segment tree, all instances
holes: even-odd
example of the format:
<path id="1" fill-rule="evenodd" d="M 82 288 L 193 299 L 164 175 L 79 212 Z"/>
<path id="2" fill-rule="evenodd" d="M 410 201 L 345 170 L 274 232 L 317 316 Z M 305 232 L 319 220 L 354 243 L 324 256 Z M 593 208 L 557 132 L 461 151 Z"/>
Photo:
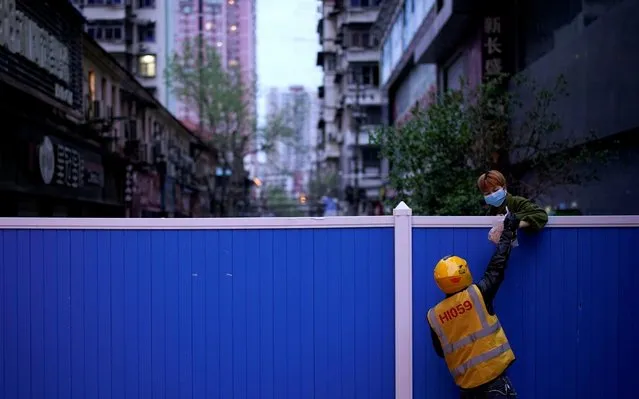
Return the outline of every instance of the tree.
<path id="1" fill-rule="evenodd" d="M 196 39 L 185 41 L 180 52 L 174 53 L 165 72 L 167 83 L 170 89 L 179 99 L 194 110 L 199 120 L 199 135 L 216 149 L 219 155 L 218 165 L 231 172 L 229 179 L 225 181 L 218 194 L 222 206 L 219 216 L 227 216 L 233 214 L 237 205 L 244 199 L 246 174 L 244 166 L 244 159 L 251 154 L 272 148 L 274 142 L 287 135 L 288 131 L 275 126 L 269 126 L 263 129 L 257 129 L 255 114 L 250 100 L 255 97 L 256 82 L 245 82 L 241 79 L 240 66 L 225 68 L 215 47 Z"/>
<path id="2" fill-rule="evenodd" d="M 561 134 L 563 125 L 553 108 L 560 98 L 567 96 L 565 80 L 560 76 L 552 88 L 541 88 L 533 81 L 520 76 L 510 79 L 506 76 L 500 76 L 472 88 L 463 82 L 461 89 L 434 95 L 427 109 L 413 109 L 413 117 L 399 127 L 382 127 L 375 132 L 373 140 L 381 146 L 381 155 L 391 161 L 390 184 L 397 192 L 400 200 L 406 201 L 418 215 L 480 215 L 485 213 L 482 199 L 476 188 L 476 177 L 490 169 L 499 169 L 508 178 L 509 191 L 533 199 L 540 197 L 556 186 L 568 184 L 581 184 L 596 178 L 596 171 L 581 172 L 577 166 L 605 154 L 579 144 L 587 141 L 589 134 L 580 138 Z"/>

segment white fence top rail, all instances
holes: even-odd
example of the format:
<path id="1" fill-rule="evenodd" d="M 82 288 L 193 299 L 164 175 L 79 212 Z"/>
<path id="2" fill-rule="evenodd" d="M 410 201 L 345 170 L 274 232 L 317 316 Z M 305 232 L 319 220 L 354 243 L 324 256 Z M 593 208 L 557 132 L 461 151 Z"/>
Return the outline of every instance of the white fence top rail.
<path id="1" fill-rule="evenodd" d="M 639 227 L 639 215 L 615 215 L 605 216 L 550 216 L 547 227 L 569 228 L 584 227 Z M 412 223 L 413 227 L 450 228 L 454 227 L 477 228 L 490 228 L 498 216 L 415 216 Z"/>
<path id="2" fill-rule="evenodd" d="M 352 217 L 346 216 L 318 218 L 307 217 L 291 218 L 281 217 L 259 218 L 0 218 L 0 229 L 71 229 L 75 230 L 92 229 L 131 230 L 214 230 L 277 229 L 309 229 L 342 228 L 394 227 L 394 216 L 368 216 Z"/>
<path id="3" fill-rule="evenodd" d="M 307 217 L 293 218 L 135 218 L 0 218 L 0 229 L 62 229 L 83 230 L 100 229 L 123 230 L 207 230 L 234 229 L 238 230 L 251 229 L 309 229 L 342 228 L 394 227 L 394 216 L 345 216 L 318 218 Z M 548 227 L 566 228 L 589 227 L 639 227 L 639 216 L 558 216 L 549 218 Z M 457 216 L 413 216 L 411 226 L 419 228 L 490 228 L 496 217 L 484 216 L 479 217 Z"/>

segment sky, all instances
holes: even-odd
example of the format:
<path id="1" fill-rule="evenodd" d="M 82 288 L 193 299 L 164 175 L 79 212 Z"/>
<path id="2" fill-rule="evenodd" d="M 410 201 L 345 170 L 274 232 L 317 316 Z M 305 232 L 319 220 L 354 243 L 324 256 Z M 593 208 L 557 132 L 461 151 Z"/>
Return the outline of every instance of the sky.
<path id="1" fill-rule="evenodd" d="M 257 0 L 257 63 L 259 91 L 258 96 L 258 110 L 259 118 L 263 123 L 265 112 L 265 102 L 264 95 L 270 87 L 286 88 L 292 85 L 303 85 L 316 92 L 322 81 L 321 69 L 315 65 L 317 52 L 320 48 L 316 29 L 319 16 L 318 10 L 319 0 Z"/>

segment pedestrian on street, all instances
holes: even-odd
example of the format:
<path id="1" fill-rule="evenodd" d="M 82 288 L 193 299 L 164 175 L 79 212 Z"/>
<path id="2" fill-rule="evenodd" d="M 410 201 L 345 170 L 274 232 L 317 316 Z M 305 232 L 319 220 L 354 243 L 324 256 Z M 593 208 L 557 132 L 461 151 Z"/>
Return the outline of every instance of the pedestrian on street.
<path id="1" fill-rule="evenodd" d="M 520 225 L 520 221 L 514 213 L 507 213 L 503 223 L 503 230 L 495 251 L 481 280 L 474 285 L 470 269 L 466 261 L 458 256 L 447 256 L 439 261 L 434 270 L 434 278 L 437 285 L 447 297 L 428 311 L 427 319 L 430 326 L 433 345 L 437 354 L 444 359 L 456 384 L 460 389 L 462 399 L 517 398 L 516 393 L 506 371 L 516 358 L 493 307 L 493 301 L 499 288 L 502 283 L 516 232 Z"/>

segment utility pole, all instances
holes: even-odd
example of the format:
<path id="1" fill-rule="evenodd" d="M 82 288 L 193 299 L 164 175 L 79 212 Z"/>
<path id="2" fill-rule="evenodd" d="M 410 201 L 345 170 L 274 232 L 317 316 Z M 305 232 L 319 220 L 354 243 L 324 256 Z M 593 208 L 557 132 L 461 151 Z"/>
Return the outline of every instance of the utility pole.
<path id="1" fill-rule="evenodd" d="M 199 111 L 199 128 L 201 136 L 203 133 L 204 122 L 203 121 L 203 77 L 202 73 L 203 63 L 204 53 L 203 55 L 204 47 L 204 8 L 203 4 L 204 0 L 198 0 L 198 58 L 197 62 L 198 64 L 199 86 L 199 105 L 198 103 Z"/>
<path id="2" fill-rule="evenodd" d="M 355 134 L 355 145 L 353 154 L 355 179 L 354 182 L 354 215 L 359 216 L 360 201 L 359 190 L 359 176 L 360 154 L 359 142 L 360 130 L 360 120 L 361 116 L 360 103 L 360 75 L 358 71 L 354 71 L 353 74 L 356 83 L 355 98 L 353 110 Z"/>

